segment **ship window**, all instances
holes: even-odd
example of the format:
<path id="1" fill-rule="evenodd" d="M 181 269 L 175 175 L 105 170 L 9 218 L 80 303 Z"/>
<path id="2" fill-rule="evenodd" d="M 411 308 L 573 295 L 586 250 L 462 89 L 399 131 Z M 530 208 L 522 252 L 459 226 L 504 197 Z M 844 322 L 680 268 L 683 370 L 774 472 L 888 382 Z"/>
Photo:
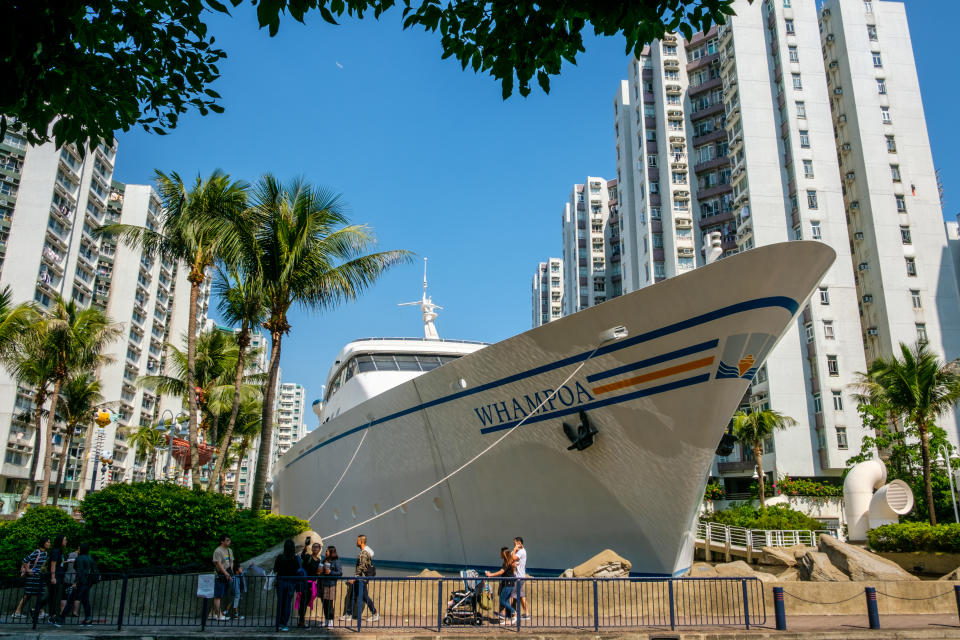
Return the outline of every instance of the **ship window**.
<path id="1" fill-rule="evenodd" d="M 396 354 L 387 354 L 380 353 L 359 355 L 349 360 L 334 379 L 325 400 L 329 400 L 340 387 L 358 373 L 377 371 L 430 371 L 450 361 L 458 359 L 460 355 Z"/>
<path id="2" fill-rule="evenodd" d="M 402 371 L 420 371 L 421 369 L 417 355 L 407 355 L 399 354 L 395 356 L 398 369 Z"/>

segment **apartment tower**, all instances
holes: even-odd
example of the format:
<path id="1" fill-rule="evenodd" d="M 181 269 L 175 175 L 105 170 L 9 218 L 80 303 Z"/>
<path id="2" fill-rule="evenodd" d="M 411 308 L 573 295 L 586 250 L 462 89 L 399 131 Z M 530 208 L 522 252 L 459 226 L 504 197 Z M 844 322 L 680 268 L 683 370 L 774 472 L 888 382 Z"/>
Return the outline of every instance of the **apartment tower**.
<path id="1" fill-rule="evenodd" d="M 532 327 L 537 327 L 557 319 L 562 316 L 563 292 L 563 260 L 559 258 L 549 258 L 548 262 L 540 262 L 533 278 L 531 290 Z"/>
<path id="2" fill-rule="evenodd" d="M 562 315 L 568 315 L 622 294 L 620 219 L 617 188 L 617 181 L 588 176 L 586 183 L 574 185 L 569 200 L 564 206 L 562 214 L 563 274 Z"/>

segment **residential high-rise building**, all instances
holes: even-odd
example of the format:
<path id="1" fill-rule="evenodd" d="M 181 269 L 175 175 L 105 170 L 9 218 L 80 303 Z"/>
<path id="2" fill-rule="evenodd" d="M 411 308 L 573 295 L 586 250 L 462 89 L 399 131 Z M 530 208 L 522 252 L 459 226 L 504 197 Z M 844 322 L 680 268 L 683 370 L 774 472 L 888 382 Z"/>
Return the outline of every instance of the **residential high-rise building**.
<path id="1" fill-rule="evenodd" d="M 943 229 L 943 215 L 904 3 L 898 2 L 846 0 L 827 0 L 821 8 L 819 42 L 827 75 L 833 121 L 844 188 L 844 200 L 854 261 L 867 361 L 899 353 L 899 343 L 926 342 L 934 352 L 950 360 L 960 357 L 960 301 L 958 297 L 957 274 Z M 952 425 L 951 435 L 956 442 L 956 417 L 941 421 L 941 426 Z"/>
<path id="2" fill-rule="evenodd" d="M 945 228 L 947 236 L 948 245 L 951 253 L 954 265 L 955 277 L 958 283 L 958 288 L 960 288 L 960 215 L 954 220 L 949 220 L 945 221 Z"/>
<path id="3" fill-rule="evenodd" d="M 305 401 L 305 391 L 301 384 L 294 383 L 281 383 L 277 401 L 273 434 L 274 441 L 272 455 L 273 463 L 283 454 L 306 433 L 306 426 L 304 421 Z"/>
<path id="4" fill-rule="evenodd" d="M 548 262 L 540 262 L 533 278 L 531 292 L 532 324 L 534 328 L 560 318 L 562 314 L 563 286 L 563 260 L 559 258 L 549 258 Z"/>
<path id="5" fill-rule="evenodd" d="M 622 275 L 620 269 L 621 249 L 617 181 L 588 176 L 586 183 L 574 185 L 562 214 L 563 270 L 564 277 L 562 315 L 568 315 L 622 294 Z"/>
<path id="6" fill-rule="evenodd" d="M 259 435 L 252 439 L 242 459 L 233 461 L 225 476 L 224 492 L 231 495 L 234 491 L 234 484 L 239 481 L 239 486 L 236 490 L 238 504 L 246 508 L 250 507 L 251 488 L 253 484 L 259 452 L 260 440 Z M 262 332 L 256 331 L 250 335 L 250 348 L 256 355 L 254 361 L 246 370 L 247 375 L 266 375 L 269 359 L 269 342 Z M 233 329 L 233 333 L 238 333 L 240 329 Z"/>

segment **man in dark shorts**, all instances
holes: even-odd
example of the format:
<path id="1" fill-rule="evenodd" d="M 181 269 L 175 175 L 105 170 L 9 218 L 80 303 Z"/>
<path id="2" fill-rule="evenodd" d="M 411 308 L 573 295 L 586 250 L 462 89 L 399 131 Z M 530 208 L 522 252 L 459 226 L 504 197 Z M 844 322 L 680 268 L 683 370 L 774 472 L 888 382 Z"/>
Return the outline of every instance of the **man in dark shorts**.
<path id="1" fill-rule="evenodd" d="M 231 540 L 229 536 L 225 534 L 220 536 L 220 543 L 213 552 L 213 562 L 215 570 L 215 576 L 213 606 L 212 616 L 214 620 L 223 621 L 228 620 L 221 610 L 221 599 L 226 598 L 229 602 L 232 579 L 232 571 L 234 560 L 232 552 L 230 548 Z"/>

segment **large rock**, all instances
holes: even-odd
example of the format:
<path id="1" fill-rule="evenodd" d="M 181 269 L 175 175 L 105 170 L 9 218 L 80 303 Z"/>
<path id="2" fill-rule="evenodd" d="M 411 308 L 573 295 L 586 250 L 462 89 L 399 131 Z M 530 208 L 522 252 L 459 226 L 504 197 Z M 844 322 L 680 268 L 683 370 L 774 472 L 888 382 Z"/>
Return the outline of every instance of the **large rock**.
<path id="1" fill-rule="evenodd" d="M 573 577 L 627 577 L 632 566 L 631 562 L 623 558 L 613 551 L 606 549 L 585 562 L 573 568 Z"/>
<path id="2" fill-rule="evenodd" d="M 819 551 L 827 555 L 833 565 L 848 575 L 851 580 L 859 582 L 866 581 L 918 581 L 917 577 L 912 575 L 895 563 L 870 552 L 863 548 L 844 543 L 828 534 L 821 534 L 819 542 Z"/>
<path id="3" fill-rule="evenodd" d="M 777 581 L 785 582 L 786 581 L 798 581 L 801 579 L 799 570 L 796 568 L 789 568 L 776 576 Z"/>
<path id="4" fill-rule="evenodd" d="M 797 559 L 792 549 L 780 547 L 772 547 L 764 546 L 761 551 L 761 555 L 759 559 L 759 564 L 770 566 L 779 566 L 792 567 L 796 565 Z"/>
<path id="5" fill-rule="evenodd" d="M 719 577 L 716 568 L 710 564 L 697 562 L 693 564 L 687 574 L 682 577 L 691 578 L 710 578 Z"/>
<path id="6" fill-rule="evenodd" d="M 284 542 L 275 545 L 263 553 L 242 563 L 244 567 L 254 564 L 266 571 L 270 571 L 273 569 L 275 560 L 283 551 Z M 321 536 L 315 532 L 308 530 L 293 537 L 297 554 L 301 553 L 307 537 L 311 538 L 311 545 L 318 542 L 322 545 L 323 544 Z"/>
<path id="7" fill-rule="evenodd" d="M 817 582 L 845 582 L 851 580 L 846 574 L 831 564 L 829 557 L 824 553 L 813 551 L 808 551 L 800 560 L 797 566 L 802 580 Z"/>
<path id="8" fill-rule="evenodd" d="M 443 576 L 442 574 L 436 571 L 431 569 L 425 568 L 420 573 L 409 577 L 430 578 L 442 578 Z"/>
<path id="9" fill-rule="evenodd" d="M 720 577 L 755 577 L 756 573 L 751 566 L 742 560 L 719 564 L 715 566 L 716 573 Z"/>
<path id="10" fill-rule="evenodd" d="M 960 581 L 960 567 L 947 574 L 942 577 L 938 580 L 949 581 Z"/>

